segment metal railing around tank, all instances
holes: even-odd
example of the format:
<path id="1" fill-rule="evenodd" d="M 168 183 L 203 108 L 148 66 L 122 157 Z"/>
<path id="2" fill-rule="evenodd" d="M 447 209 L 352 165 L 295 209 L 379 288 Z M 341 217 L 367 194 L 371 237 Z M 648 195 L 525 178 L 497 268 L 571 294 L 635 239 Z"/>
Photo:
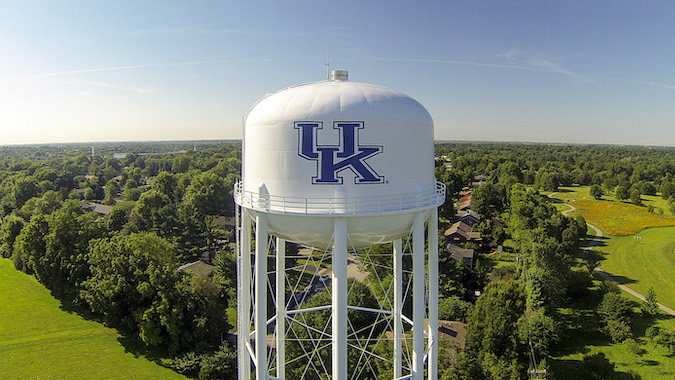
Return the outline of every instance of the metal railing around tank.
<path id="1" fill-rule="evenodd" d="M 234 201 L 242 207 L 273 214 L 287 214 L 315 216 L 352 215 L 363 216 L 367 215 L 392 214 L 403 212 L 409 212 L 437 207 L 443 204 L 445 200 L 445 185 L 438 181 L 434 190 L 397 195 L 356 197 L 339 198 L 335 197 L 290 197 L 266 194 L 244 190 L 242 180 L 234 185 Z"/>

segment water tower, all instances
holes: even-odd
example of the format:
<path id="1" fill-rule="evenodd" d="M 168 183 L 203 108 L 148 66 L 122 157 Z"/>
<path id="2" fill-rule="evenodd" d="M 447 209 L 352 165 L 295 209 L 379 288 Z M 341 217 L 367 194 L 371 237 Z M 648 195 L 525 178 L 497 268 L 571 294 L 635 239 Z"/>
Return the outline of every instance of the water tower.
<path id="1" fill-rule="evenodd" d="M 254 105 L 244 118 L 242 181 L 235 186 L 238 226 L 238 366 L 240 379 L 330 378 L 339 380 L 374 377 L 380 367 L 391 369 L 392 378 L 421 380 L 427 366 L 429 379 L 437 378 L 438 334 L 438 249 L 437 209 L 445 200 L 445 187 L 435 180 L 433 121 L 423 106 L 413 99 L 397 91 L 369 84 L 350 82 L 346 71 L 335 70 L 331 80 L 297 85 L 266 95 Z M 349 304 L 352 290 L 364 285 L 374 288 L 375 301 L 368 306 Z M 380 245 L 391 247 L 389 255 L 376 257 L 372 247 Z M 290 258 L 287 254 L 287 241 L 301 246 Z"/>

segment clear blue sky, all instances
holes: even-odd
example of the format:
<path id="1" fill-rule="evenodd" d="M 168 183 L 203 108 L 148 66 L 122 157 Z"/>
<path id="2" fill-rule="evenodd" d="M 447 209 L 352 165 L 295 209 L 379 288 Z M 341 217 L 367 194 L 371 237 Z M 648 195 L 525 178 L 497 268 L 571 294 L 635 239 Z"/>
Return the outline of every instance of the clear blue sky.
<path id="1" fill-rule="evenodd" d="M 0 144 L 95 141 L 230 139 L 241 137 L 242 116 L 263 94 L 297 83 L 323 80 L 329 45 L 331 69 L 349 69 L 351 80 L 372 83 L 402 91 L 421 102 L 435 119 L 436 139 L 459 140 L 637 144 L 675 146 L 675 3 L 670 1 L 318 1 L 21 1 L 0 1 Z"/>

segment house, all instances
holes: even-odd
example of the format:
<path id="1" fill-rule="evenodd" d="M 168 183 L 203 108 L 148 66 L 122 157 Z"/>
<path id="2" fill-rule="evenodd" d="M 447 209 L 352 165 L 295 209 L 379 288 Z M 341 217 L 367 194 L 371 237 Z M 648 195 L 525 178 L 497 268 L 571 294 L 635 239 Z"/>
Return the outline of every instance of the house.
<path id="1" fill-rule="evenodd" d="M 459 220 L 464 223 L 472 227 L 481 221 L 481 215 L 474 211 L 470 210 L 468 210 L 464 215 L 460 216 L 459 215 Z"/>
<path id="2" fill-rule="evenodd" d="M 474 253 L 474 249 L 465 249 L 451 243 L 447 245 L 447 249 L 450 254 L 452 259 L 459 262 L 463 263 L 468 269 L 473 269 Z"/>
<path id="3" fill-rule="evenodd" d="M 190 271 L 197 275 L 206 275 L 210 274 L 214 269 L 215 271 L 215 266 L 209 263 L 202 259 L 196 261 L 191 263 L 185 264 L 178 268 L 177 271 L 185 272 Z"/>
<path id="4" fill-rule="evenodd" d="M 483 174 L 481 174 L 474 177 L 474 182 L 472 182 L 472 185 L 474 188 L 481 185 L 485 184 L 487 181 L 487 176 Z"/>
<path id="5" fill-rule="evenodd" d="M 234 217 L 219 216 L 215 216 L 213 220 L 214 224 L 227 229 L 234 229 L 235 225 L 236 222 Z"/>
<path id="6" fill-rule="evenodd" d="M 447 243 L 452 243 L 458 245 L 462 245 L 468 242 L 474 242 L 480 244 L 482 240 L 480 232 L 473 232 L 472 227 L 467 224 L 463 222 L 459 221 L 454 224 L 449 228 L 445 231 L 444 235 Z"/>
<path id="7" fill-rule="evenodd" d="M 113 207 L 111 206 L 94 203 L 91 203 L 83 202 L 81 206 L 84 211 L 87 212 L 94 212 L 99 214 L 103 216 L 107 215 L 112 211 Z"/>
<path id="8" fill-rule="evenodd" d="M 471 206 L 471 199 L 472 195 L 471 193 L 467 193 L 465 194 L 460 196 L 460 197 L 457 203 L 458 207 L 457 207 L 459 212 L 461 212 L 469 210 Z"/>

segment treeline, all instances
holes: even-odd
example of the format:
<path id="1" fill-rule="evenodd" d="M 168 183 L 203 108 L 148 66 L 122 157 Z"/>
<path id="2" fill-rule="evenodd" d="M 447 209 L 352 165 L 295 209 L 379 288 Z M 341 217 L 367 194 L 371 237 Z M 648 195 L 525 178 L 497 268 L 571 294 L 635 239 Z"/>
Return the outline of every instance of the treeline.
<path id="1" fill-rule="evenodd" d="M 558 340 L 559 326 L 564 320 L 556 311 L 569 299 L 587 291 L 592 275 L 590 271 L 578 272 L 574 270 L 575 260 L 578 256 L 580 237 L 586 235 L 586 225 L 582 218 L 576 219 L 563 216 L 534 190 L 521 184 L 514 184 L 507 199 L 495 199 L 505 211 L 498 216 L 483 221 L 475 228 L 484 230 L 499 224 L 501 228 L 508 226 L 503 233 L 512 239 L 517 247 L 519 261 L 491 270 L 487 267 L 478 265 L 469 276 L 456 264 L 452 266 L 447 264 L 450 259 L 447 251 L 441 250 L 441 276 L 445 281 L 441 283 L 440 317 L 467 322 L 466 346 L 463 351 L 456 351 L 456 366 L 440 367 L 441 379 L 526 379 L 531 354 L 535 354 L 538 359 L 543 359 Z M 482 293 L 472 305 L 467 299 L 467 294 L 462 286 L 471 276 L 483 279 L 478 284 Z"/>
<path id="2" fill-rule="evenodd" d="M 583 145 L 500 144 L 438 143 L 436 147 L 436 156 L 445 159 L 437 161 L 437 166 L 447 163 L 451 169 L 439 176 L 449 186 L 450 192 L 459 192 L 463 186 L 470 186 L 477 176 L 484 175 L 494 183 L 499 183 L 504 186 L 503 197 L 508 196 L 508 190 L 514 183 L 522 183 L 547 191 L 556 191 L 559 186 L 584 185 L 597 185 L 599 190 L 604 193 L 617 192 L 624 199 L 639 199 L 639 195 L 655 195 L 659 192 L 663 198 L 670 200 L 671 209 L 675 195 L 675 148 L 666 148 Z"/>
<path id="3" fill-rule="evenodd" d="M 173 357 L 176 371 L 200 378 L 235 378 L 235 351 L 226 340 L 229 327 L 226 310 L 236 302 L 233 242 L 233 232 L 214 222 L 215 217 L 234 215 L 232 192 L 233 185 L 240 177 L 240 144 L 225 143 L 209 149 L 182 154 L 144 155 L 129 154 L 122 159 L 54 151 L 48 154 L 31 156 L 11 155 L 0 158 L 0 198 L 2 222 L 0 229 L 0 250 L 3 256 L 12 259 L 17 269 L 33 275 L 57 296 L 75 303 L 97 315 L 108 324 Z M 215 268 L 209 275 L 176 270 L 183 264 L 201 258 L 212 262 Z M 110 205 L 113 209 L 105 216 L 83 210 L 83 201 Z"/>

